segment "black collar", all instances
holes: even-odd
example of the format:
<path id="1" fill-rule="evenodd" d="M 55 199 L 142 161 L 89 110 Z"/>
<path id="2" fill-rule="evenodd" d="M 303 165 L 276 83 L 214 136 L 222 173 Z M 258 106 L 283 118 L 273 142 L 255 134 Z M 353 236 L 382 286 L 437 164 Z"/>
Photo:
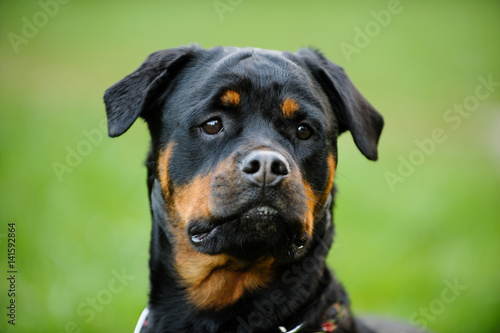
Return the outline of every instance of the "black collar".
<path id="1" fill-rule="evenodd" d="M 346 313 L 346 307 L 339 303 L 335 303 L 329 308 L 323 316 L 323 323 L 321 324 L 321 328 L 316 329 L 313 333 L 331 333 L 335 332 L 341 320 L 345 317 Z M 135 328 L 134 333 L 141 333 L 148 326 L 148 322 L 149 308 L 146 307 L 142 312 Z M 284 333 L 296 333 L 301 332 L 306 323 L 302 323 L 290 330 L 288 330 L 282 326 L 278 327 L 279 332 Z"/>

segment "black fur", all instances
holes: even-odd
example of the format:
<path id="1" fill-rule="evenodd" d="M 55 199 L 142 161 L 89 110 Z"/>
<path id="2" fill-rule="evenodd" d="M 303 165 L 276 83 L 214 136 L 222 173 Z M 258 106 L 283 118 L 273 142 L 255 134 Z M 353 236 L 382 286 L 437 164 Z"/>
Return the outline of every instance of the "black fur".
<path id="1" fill-rule="evenodd" d="M 286 233 L 298 231 L 281 223 L 279 228 L 284 240 L 260 234 L 256 243 L 246 235 L 234 231 L 233 224 L 214 239 L 215 246 L 199 251 L 230 253 L 249 261 L 255 259 L 243 253 L 231 251 L 235 246 L 251 252 L 260 250 L 280 258 L 273 280 L 264 288 L 245 293 L 236 303 L 219 310 L 200 310 L 190 302 L 174 265 L 175 237 L 170 227 L 173 222 L 158 177 L 158 160 L 160 152 L 172 141 L 176 144 L 169 166 L 170 185 L 173 191 L 189 183 L 196 177 L 213 173 L 222 161 L 238 152 L 243 156 L 257 147 L 270 148 L 285 156 L 314 191 L 324 191 L 327 174 L 326 161 L 329 155 L 337 156 L 337 136 L 348 129 L 361 152 L 371 160 L 377 160 L 377 144 L 383 125 L 383 119 L 358 91 L 341 68 L 328 60 L 317 51 L 302 49 L 296 54 L 247 48 L 243 49 L 218 47 L 206 50 L 196 46 L 156 51 L 134 72 L 107 90 L 104 96 L 108 118 L 109 136 L 121 136 L 140 116 L 146 120 L 151 134 L 151 150 L 147 159 L 149 191 L 153 224 L 150 251 L 150 302 L 148 332 L 278 332 L 279 325 L 290 329 L 305 322 L 302 332 L 314 332 L 322 325 L 323 315 L 334 302 L 349 308 L 348 298 L 343 288 L 326 266 L 325 258 L 332 242 L 334 231 L 332 215 L 334 188 L 322 210 L 315 213 L 314 231 L 303 252 L 289 255 L 291 243 Z M 294 207 L 286 193 L 274 193 L 263 199 L 264 193 L 251 190 L 243 195 L 233 195 L 231 199 L 239 210 L 231 211 L 232 206 L 215 214 L 221 219 L 231 214 L 241 215 L 247 208 L 262 202 L 275 207 L 285 221 L 293 221 Z M 300 111 L 291 119 L 280 117 L 279 106 L 285 96 L 293 96 L 300 106 Z M 224 131 L 213 137 L 200 133 L 200 125 L 216 116 L 225 124 Z M 340 322 L 336 332 L 368 332 L 349 315 Z M 229 89 L 240 92 L 241 102 L 231 110 L 220 101 L 220 96 Z M 296 128 L 301 124 L 307 124 L 313 131 L 312 138 L 303 141 L 296 138 Z M 288 206 L 276 201 L 280 195 Z M 270 246 L 254 246 L 264 242 Z"/>

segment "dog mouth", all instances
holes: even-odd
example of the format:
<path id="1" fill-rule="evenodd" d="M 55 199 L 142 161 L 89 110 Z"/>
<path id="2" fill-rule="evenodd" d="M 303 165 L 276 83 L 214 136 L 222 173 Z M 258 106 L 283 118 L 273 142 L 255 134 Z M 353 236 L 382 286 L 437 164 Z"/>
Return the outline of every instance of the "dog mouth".
<path id="1" fill-rule="evenodd" d="M 296 257 L 302 253 L 308 240 L 302 233 L 298 223 L 287 221 L 279 211 L 269 206 L 256 206 L 238 215 L 228 217 L 223 219 L 207 221 L 194 221 L 188 227 L 187 232 L 192 246 L 200 252 L 212 255 L 226 253 L 247 261 L 253 261 L 267 254 L 271 254 L 277 258 Z"/>
<path id="2" fill-rule="evenodd" d="M 230 217 L 215 223 L 195 223 L 189 228 L 188 232 L 191 242 L 198 245 L 209 239 L 219 231 L 222 224 L 229 222 L 245 222 L 249 223 L 254 222 L 258 225 L 261 224 L 266 224 L 270 229 L 274 229 L 277 227 L 273 224 L 280 218 L 278 211 L 268 206 L 261 206 L 250 209 L 239 217 Z"/>

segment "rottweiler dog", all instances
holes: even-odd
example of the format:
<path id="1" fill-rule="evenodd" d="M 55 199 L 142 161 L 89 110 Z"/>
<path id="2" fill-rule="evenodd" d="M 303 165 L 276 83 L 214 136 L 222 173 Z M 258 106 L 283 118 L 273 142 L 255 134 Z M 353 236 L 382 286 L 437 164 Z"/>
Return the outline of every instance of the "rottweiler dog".
<path id="1" fill-rule="evenodd" d="M 349 130 L 360 152 L 371 160 L 377 160 L 377 145 L 384 123 L 382 117 L 355 87 L 342 68 L 328 60 L 318 51 L 306 48 L 294 53 L 249 48 L 219 47 L 207 49 L 193 45 L 153 52 L 139 68 L 107 90 L 104 97 L 110 137 L 120 136 L 140 117 L 146 121 L 151 137 L 151 147 L 146 163 L 148 174 L 147 181 L 153 222 L 150 249 L 150 285 L 149 312 L 143 332 L 372 332 L 352 316 L 346 292 L 325 264 L 325 258 L 332 243 L 334 228 L 332 213 L 335 189 L 334 182 L 337 163 L 337 137 Z"/>

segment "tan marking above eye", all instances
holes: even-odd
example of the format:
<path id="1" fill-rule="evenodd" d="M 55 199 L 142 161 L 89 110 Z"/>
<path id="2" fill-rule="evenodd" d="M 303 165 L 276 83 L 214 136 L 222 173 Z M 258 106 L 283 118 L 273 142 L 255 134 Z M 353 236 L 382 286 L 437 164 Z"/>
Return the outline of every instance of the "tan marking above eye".
<path id="1" fill-rule="evenodd" d="M 283 102 L 281 106 L 281 110 L 284 116 L 288 118 L 288 117 L 292 117 L 299 109 L 299 105 L 294 98 L 286 98 Z"/>
<path id="2" fill-rule="evenodd" d="M 228 106 L 234 107 L 239 105 L 240 101 L 240 94 L 237 92 L 233 90 L 227 90 L 221 97 L 220 99 L 223 105 Z"/>

